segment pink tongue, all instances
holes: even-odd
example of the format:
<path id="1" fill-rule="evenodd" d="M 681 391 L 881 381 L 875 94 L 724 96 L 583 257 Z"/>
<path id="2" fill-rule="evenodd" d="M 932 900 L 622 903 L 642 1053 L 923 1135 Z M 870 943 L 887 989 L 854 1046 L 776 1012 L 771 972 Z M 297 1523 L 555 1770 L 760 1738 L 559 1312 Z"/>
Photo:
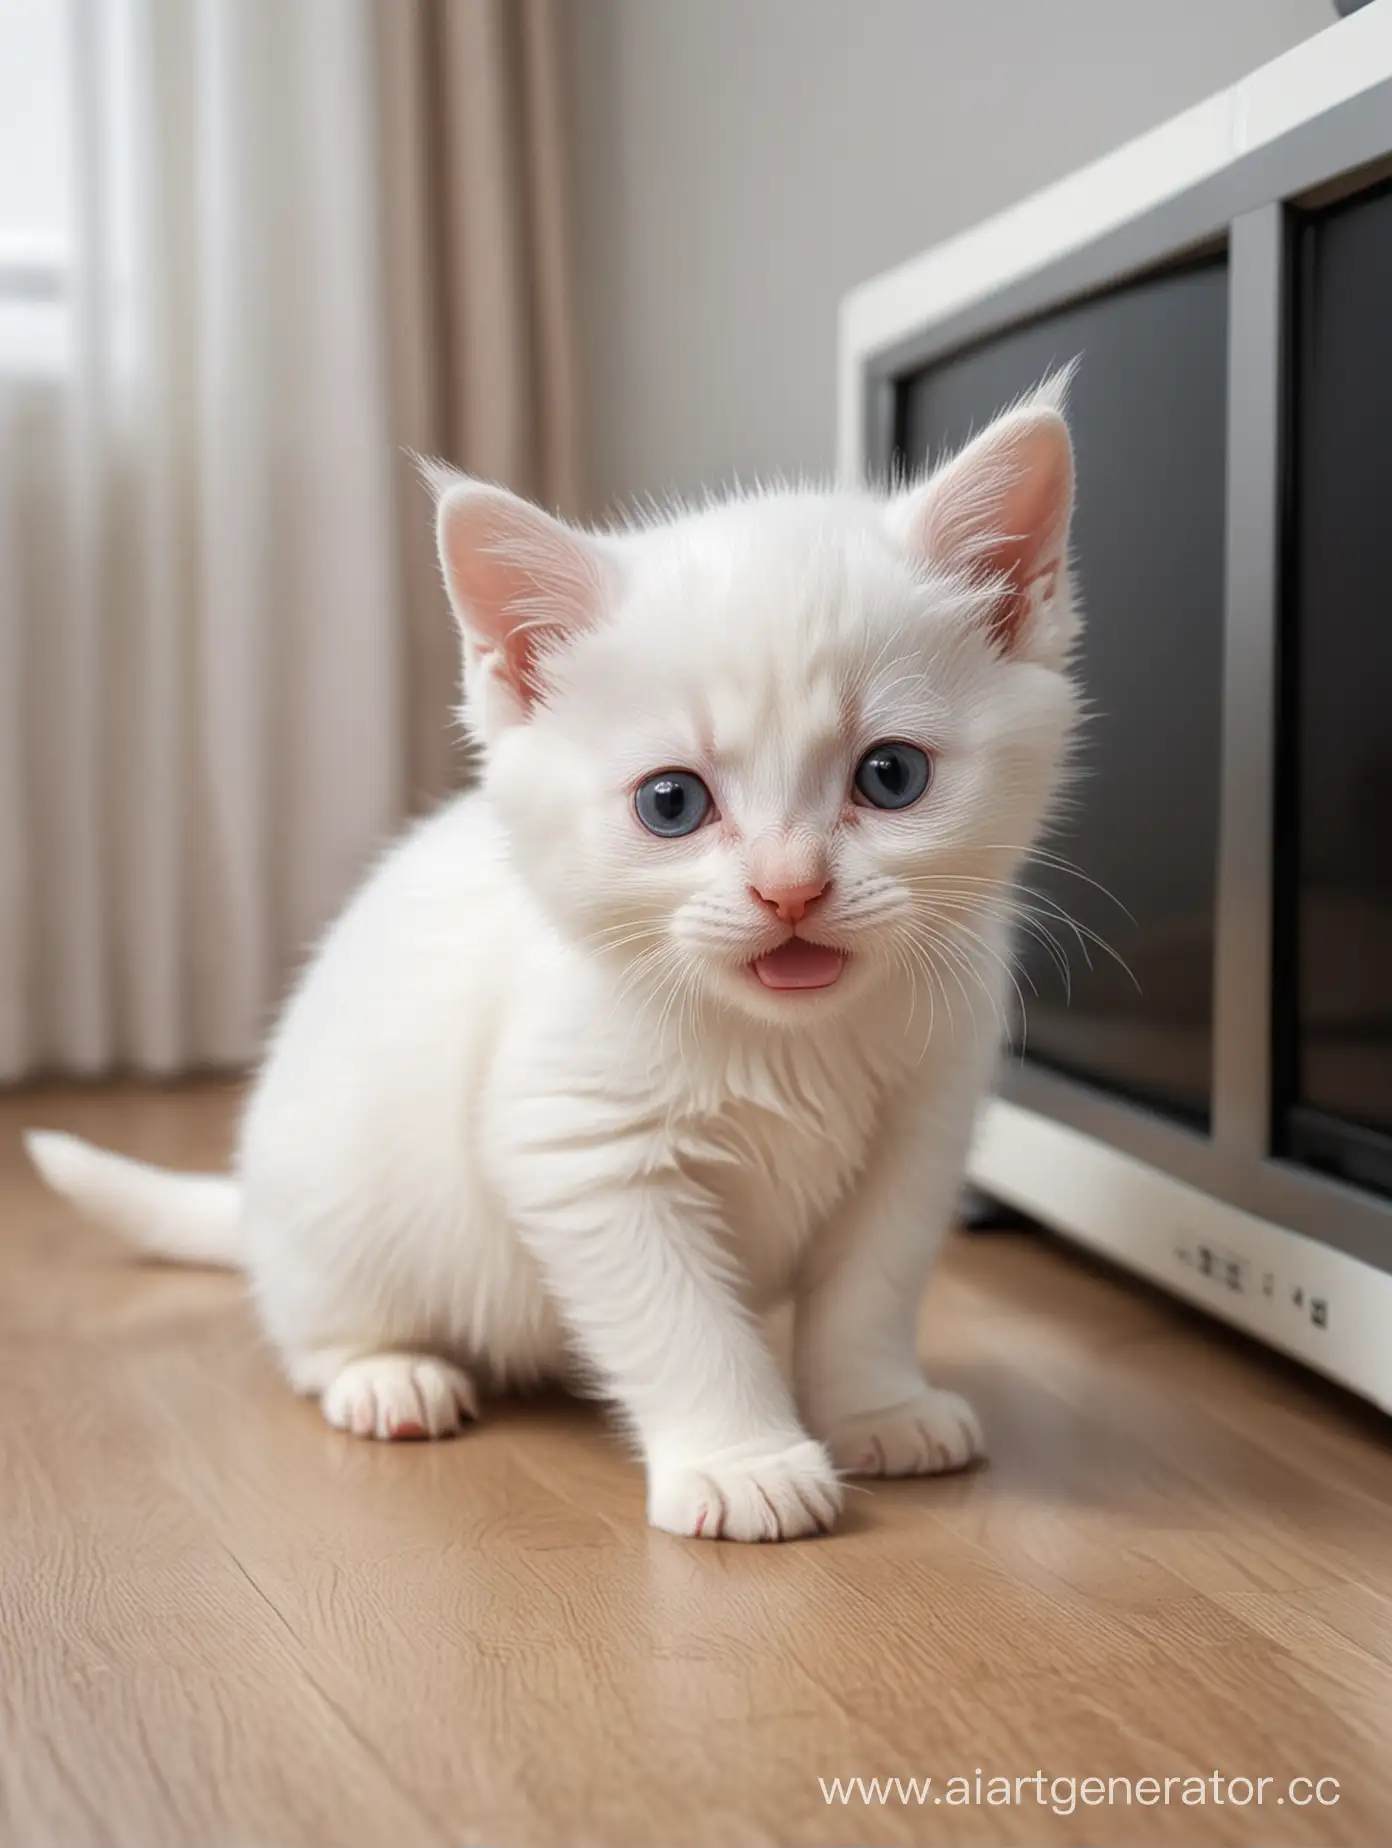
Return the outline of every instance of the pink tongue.
<path id="1" fill-rule="evenodd" d="M 758 979 L 767 989 L 780 990 L 818 989 L 832 986 L 842 974 L 845 958 L 842 952 L 792 937 L 776 950 L 757 959 L 752 966 Z"/>

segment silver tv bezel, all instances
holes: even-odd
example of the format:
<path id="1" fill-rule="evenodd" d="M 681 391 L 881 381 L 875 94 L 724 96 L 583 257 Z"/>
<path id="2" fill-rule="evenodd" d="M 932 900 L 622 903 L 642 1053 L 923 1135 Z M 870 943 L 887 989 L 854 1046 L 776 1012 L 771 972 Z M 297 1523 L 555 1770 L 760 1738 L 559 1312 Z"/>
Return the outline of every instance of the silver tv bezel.
<path id="1" fill-rule="evenodd" d="M 892 462 L 898 381 L 996 332 L 1212 251 L 1226 250 L 1229 290 L 1225 594 L 1211 1125 L 1206 1133 L 1027 1062 L 1011 1061 L 980 1125 L 970 1176 L 982 1188 L 1392 1408 L 1392 1203 L 1272 1153 L 1273 838 L 1282 489 L 1289 257 L 1298 213 L 1385 181 L 1392 171 L 1392 0 L 1326 31 L 1245 83 L 949 245 L 856 291 L 842 306 L 840 457 L 846 479 L 881 478 Z"/>

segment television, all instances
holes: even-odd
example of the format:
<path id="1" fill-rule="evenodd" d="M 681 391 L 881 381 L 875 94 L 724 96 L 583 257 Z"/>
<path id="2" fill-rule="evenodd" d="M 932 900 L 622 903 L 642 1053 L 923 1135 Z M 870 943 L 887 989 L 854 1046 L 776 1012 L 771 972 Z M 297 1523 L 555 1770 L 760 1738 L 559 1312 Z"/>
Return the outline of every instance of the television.
<path id="1" fill-rule="evenodd" d="M 847 297 L 841 315 L 839 460 L 846 479 L 888 478 L 929 465 L 1060 364 L 1079 361 L 1068 404 L 1079 469 L 1073 558 L 1085 619 L 1077 664 L 1090 708 L 1068 801 L 1022 878 L 1031 890 L 1017 948 L 1025 1005 L 974 1145 L 969 1178 L 980 1191 L 1165 1286 L 1392 1410 L 1392 427 L 1392 4 L 1356 12 L 1234 88 Z"/>

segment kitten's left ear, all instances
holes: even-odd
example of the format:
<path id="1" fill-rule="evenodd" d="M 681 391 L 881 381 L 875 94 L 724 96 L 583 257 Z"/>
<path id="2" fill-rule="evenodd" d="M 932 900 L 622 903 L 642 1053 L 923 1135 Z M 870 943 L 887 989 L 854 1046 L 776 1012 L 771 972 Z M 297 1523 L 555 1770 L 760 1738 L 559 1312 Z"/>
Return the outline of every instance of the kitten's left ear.
<path id="1" fill-rule="evenodd" d="M 547 658 L 568 641 L 599 623 L 615 596 L 617 571 L 614 558 L 602 540 L 570 527 L 507 490 L 431 466 L 426 474 L 437 495 L 437 543 L 446 585 L 464 644 L 466 701 L 471 723 L 486 739 L 504 727 L 528 719 L 543 694 Z"/>
<path id="2" fill-rule="evenodd" d="M 891 502 L 889 515 L 893 531 L 923 565 L 971 574 L 995 585 L 988 623 L 1005 653 L 1055 660 L 1071 638 L 1062 632 L 1068 612 L 1056 609 L 1064 581 L 1074 494 L 1073 448 L 1061 407 L 1066 375 L 1000 418 L 924 484 Z"/>

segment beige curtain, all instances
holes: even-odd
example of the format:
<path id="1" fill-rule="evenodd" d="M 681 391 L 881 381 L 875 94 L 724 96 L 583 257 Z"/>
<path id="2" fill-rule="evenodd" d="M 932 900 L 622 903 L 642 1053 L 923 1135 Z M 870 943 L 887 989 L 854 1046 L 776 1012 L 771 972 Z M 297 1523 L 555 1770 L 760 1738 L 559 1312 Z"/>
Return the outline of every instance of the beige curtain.
<path id="1" fill-rule="evenodd" d="M 499 481 L 566 515 L 582 511 L 567 116 L 564 0 L 378 0 L 376 9 L 385 253 L 396 427 L 402 450 L 443 458 L 468 472 Z M 465 764 L 452 718 L 457 686 L 456 644 L 436 572 L 429 503 L 407 454 L 400 454 L 396 473 L 405 611 L 409 799 L 421 807 L 460 780 Z"/>
<path id="2" fill-rule="evenodd" d="M 389 294 L 377 206 L 375 7 L 367 0 L 74 0 L 46 15 L 56 46 L 51 84 L 27 102 L 64 142 L 72 195 L 41 282 L 9 300 L 0 270 L 0 1084 L 44 1073 L 97 1074 L 121 1068 L 163 1075 L 254 1060 L 295 968 L 403 814 L 402 657 L 384 308 Z"/>

